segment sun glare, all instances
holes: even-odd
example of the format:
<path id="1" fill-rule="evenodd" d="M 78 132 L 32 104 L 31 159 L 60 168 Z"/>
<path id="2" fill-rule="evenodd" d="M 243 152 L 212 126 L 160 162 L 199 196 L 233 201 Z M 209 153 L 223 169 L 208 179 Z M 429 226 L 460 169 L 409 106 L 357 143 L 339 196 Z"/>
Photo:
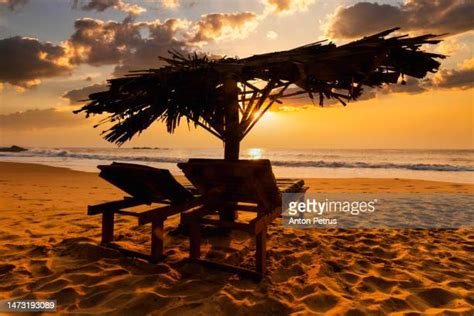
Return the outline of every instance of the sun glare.
<path id="1" fill-rule="evenodd" d="M 250 148 L 247 153 L 250 159 L 261 159 L 263 155 L 263 150 L 260 148 Z"/>
<path id="2" fill-rule="evenodd" d="M 276 114 L 274 112 L 268 111 L 266 113 L 265 112 L 261 118 L 261 122 L 271 122 L 276 118 Z"/>

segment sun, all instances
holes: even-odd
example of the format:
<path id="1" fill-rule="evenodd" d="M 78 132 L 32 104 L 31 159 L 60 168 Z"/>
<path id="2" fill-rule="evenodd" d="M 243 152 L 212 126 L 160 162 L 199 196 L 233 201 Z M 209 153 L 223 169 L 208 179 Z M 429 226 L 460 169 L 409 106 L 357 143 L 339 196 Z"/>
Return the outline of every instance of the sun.
<path id="1" fill-rule="evenodd" d="M 263 150 L 260 148 L 252 148 L 248 149 L 247 153 L 250 159 L 261 159 L 263 155 Z"/>
<path id="2" fill-rule="evenodd" d="M 262 124 L 264 122 L 266 123 L 271 122 L 275 120 L 277 116 L 275 112 L 268 111 L 262 115 L 260 122 L 261 120 Z"/>

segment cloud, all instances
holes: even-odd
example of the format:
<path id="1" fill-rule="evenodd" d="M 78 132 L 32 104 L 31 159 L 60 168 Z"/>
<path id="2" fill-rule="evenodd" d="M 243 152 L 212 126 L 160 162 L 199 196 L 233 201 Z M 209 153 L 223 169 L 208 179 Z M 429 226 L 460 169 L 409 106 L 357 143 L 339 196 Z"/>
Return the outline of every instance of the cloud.
<path id="1" fill-rule="evenodd" d="M 174 49 L 184 51 L 188 50 L 189 44 L 183 39 L 177 39 L 178 33 L 187 30 L 189 22 L 178 19 L 169 19 L 163 22 L 158 20 L 146 22 L 135 22 L 129 18 L 121 22 L 100 20 L 88 18 L 82 18 L 75 21 L 75 31 L 65 45 L 70 56 L 72 64 L 87 64 L 96 66 L 107 65 L 116 65 L 114 75 L 121 75 L 132 69 L 140 69 L 160 66 L 159 56 L 168 55 L 168 51 Z"/>
<path id="2" fill-rule="evenodd" d="M 86 18 L 82 18 L 75 21 L 74 25 L 75 31 L 66 43 L 71 60 L 75 64 L 85 63 L 96 66 L 118 63 L 126 54 L 130 53 L 130 49 L 142 41 L 142 37 L 140 33 L 140 27 L 134 23 L 126 22 L 108 21 L 106 22 L 98 19 Z"/>
<path id="3" fill-rule="evenodd" d="M 397 6 L 393 5 L 364 2 L 360 2 L 348 7 L 339 7 L 328 23 L 326 33 L 331 38 L 353 38 L 363 36 L 396 26 L 408 31 L 418 31 L 438 33 L 450 33 L 451 35 L 465 32 L 474 29 L 474 20 L 471 15 L 474 10 L 474 2 L 470 0 L 436 1 L 423 0 L 408 0 Z"/>
<path id="4" fill-rule="evenodd" d="M 456 37 L 451 37 L 453 38 L 448 38 L 444 40 L 436 46 L 436 51 L 441 54 L 447 56 L 452 55 L 457 52 L 466 48 L 466 44 L 463 42 L 459 41 Z"/>
<path id="5" fill-rule="evenodd" d="M 80 4 L 84 1 L 80 0 L 74 0 L 73 8 L 77 8 L 79 5 L 82 10 L 89 11 L 95 11 L 102 12 L 108 9 L 112 8 L 120 11 L 125 12 L 131 15 L 138 15 L 146 11 L 146 9 L 136 4 L 131 4 L 124 2 L 121 0 L 90 0 L 85 4 Z"/>
<path id="6" fill-rule="evenodd" d="M 125 12 L 131 15 L 138 15 L 146 11 L 146 9 L 136 4 L 130 4 L 125 2 L 121 0 L 90 0 L 85 4 L 81 4 L 84 2 L 81 0 L 74 0 L 73 8 L 79 7 L 83 10 L 90 11 L 95 11 L 102 12 L 110 8 L 113 8 L 117 10 Z"/>
<path id="7" fill-rule="evenodd" d="M 29 0 L 0 0 L 0 5 L 2 6 L 6 6 L 7 9 L 11 11 L 17 11 L 29 2 Z"/>
<path id="8" fill-rule="evenodd" d="M 163 7 L 169 9 L 175 9 L 179 7 L 180 5 L 180 4 L 179 0 L 162 0 L 161 2 Z"/>
<path id="9" fill-rule="evenodd" d="M 24 88 L 28 88 L 40 83 L 40 79 L 53 77 L 68 74 L 72 68 L 67 59 L 65 49 L 61 46 L 55 45 L 48 42 L 40 42 L 38 39 L 18 36 L 13 37 L 0 40 L 0 82 L 7 83 Z"/>
<path id="10" fill-rule="evenodd" d="M 78 89 L 75 89 L 67 92 L 61 97 L 68 99 L 71 105 L 77 104 L 81 103 L 82 100 L 86 100 L 90 94 L 98 92 L 107 90 L 107 86 L 106 82 L 101 84 L 95 84 Z"/>
<path id="11" fill-rule="evenodd" d="M 278 37 L 278 33 L 277 33 L 274 31 L 268 31 L 266 35 L 267 38 L 272 40 L 277 38 Z"/>
<path id="12" fill-rule="evenodd" d="M 48 109 L 34 109 L 23 112 L 17 112 L 0 116 L 0 128 L 6 130 L 12 130 L 16 131 L 63 127 L 70 127 L 84 124 L 84 120 L 73 114 L 69 111 L 63 112 L 53 108 Z"/>
<path id="13" fill-rule="evenodd" d="M 168 55 L 170 50 L 176 50 L 187 53 L 197 49 L 198 45 L 220 40 L 245 37 L 256 25 L 256 14 L 248 12 L 243 13 L 215 14 L 206 15 L 196 22 L 178 19 L 169 19 L 162 22 L 160 20 L 135 22 L 133 18 L 128 17 L 121 21 L 104 21 L 99 19 L 87 18 L 77 19 L 74 24 L 74 33 L 66 40 L 58 45 L 24 37 L 14 37 L 0 40 L 0 82 L 14 85 L 18 87 L 27 88 L 39 84 L 41 79 L 67 74 L 79 65 L 85 64 L 94 66 L 115 65 L 113 75 L 118 76 L 122 75 L 133 69 L 144 69 L 160 67 L 162 63 L 158 57 Z"/>
<path id="14" fill-rule="evenodd" d="M 448 88 L 469 89 L 474 87 L 474 57 L 465 61 L 460 65 L 459 64 L 459 69 L 443 69 L 434 75 L 431 81 L 431 85 L 441 88 Z"/>
<path id="15" fill-rule="evenodd" d="M 193 31 L 188 33 L 189 42 L 193 43 L 204 44 L 214 41 L 233 39 L 245 38 L 249 33 L 255 29 L 258 24 L 257 15 L 252 12 L 242 12 L 238 13 L 214 13 L 201 16 L 200 20 L 193 24 Z"/>
<path id="16" fill-rule="evenodd" d="M 407 94 L 418 94 L 435 90 L 457 89 L 466 90 L 474 87 L 474 58 L 470 58 L 458 65 L 458 69 L 443 69 L 430 77 L 423 79 L 417 79 L 410 77 L 405 77 L 403 85 L 401 78 L 397 84 L 385 85 L 381 87 L 364 87 L 364 93 L 357 99 L 360 101 L 373 99 L 379 97 L 400 93 Z M 317 101 L 312 102 L 310 98 L 306 95 L 296 96 L 282 99 L 284 105 L 276 105 L 271 109 L 274 111 L 291 111 L 299 109 L 304 109 L 308 107 L 312 104 L 317 105 Z M 324 106 L 340 105 L 340 103 L 334 99 L 324 100 Z M 287 93 L 295 92 L 298 88 L 293 91 L 290 88 Z"/>
<path id="17" fill-rule="evenodd" d="M 265 6 L 265 11 L 267 14 L 270 13 L 278 15 L 290 15 L 295 13 L 300 12 L 306 11 L 309 7 L 311 5 L 316 1 L 313 0 L 264 0 L 262 1 Z"/>

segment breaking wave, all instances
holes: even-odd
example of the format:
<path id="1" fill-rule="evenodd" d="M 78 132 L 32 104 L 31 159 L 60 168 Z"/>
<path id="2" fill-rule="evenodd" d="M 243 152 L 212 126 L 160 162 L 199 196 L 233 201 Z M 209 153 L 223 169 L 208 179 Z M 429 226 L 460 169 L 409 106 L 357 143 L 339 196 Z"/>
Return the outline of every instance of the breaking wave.
<path id="1" fill-rule="evenodd" d="M 458 172 L 474 171 L 474 167 L 470 166 L 445 164 L 401 163 L 382 163 L 349 161 L 305 160 L 286 160 L 272 159 L 272 165 L 281 167 L 302 168 L 328 168 L 335 169 L 339 168 L 362 169 L 398 169 L 428 171 L 441 171 Z M 186 158 L 173 157 L 128 155 L 110 154 L 80 152 L 75 152 L 62 149 L 32 149 L 25 152 L 15 153 L 0 153 L 0 156 L 7 157 L 52 157 L 78 159 L 112 161 L 135 162 L 160 163 L 176 163 L 186 161 Z"/>

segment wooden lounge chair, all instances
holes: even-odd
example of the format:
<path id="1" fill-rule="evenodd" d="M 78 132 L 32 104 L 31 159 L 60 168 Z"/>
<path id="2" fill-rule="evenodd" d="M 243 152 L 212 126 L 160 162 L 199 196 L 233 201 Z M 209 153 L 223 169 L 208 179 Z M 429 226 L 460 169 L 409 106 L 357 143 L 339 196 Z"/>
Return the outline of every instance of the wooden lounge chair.
<path id="1" fill-rule="evenodd" d="M 179 163 L 178 165 L 190 181 L 197 189 L 202 196 L 203 205 L 184 215 L 183 219 L 190 227 L 190 258 L 194 261 L 210 266 L 258 279 L 262 277 L 266 269 L 266 244 L 267 226 L 276 218 L 281 215 L 281 207 L 282 203 L 281 196 L 282 191 L 278 186 L 269 160 L 247 160 L 231 161 L 211 159 L 191 159 L 186 163 Z M 209 224 L 247 232 L 254 236 L 256 241 L 256 247 L 255 260 L 256 264 L 255 271 L 225 264 L 200 259 L 200 224 Z M 230 211 L 237 211 L 255 212 L 257 216 L 247 223 L 226 220 L 222 216 L 218 219 L 209 217 L 217 212 Z M 307 189 L 304 185 L 303 180 L 284 179 L 280 184 L 284 192 L 303 192 Z"/>
<path id="2" fill-rule="evenodd" d="M 163 255 L 163 223 L 168 217 L 185 211 L 199 205 L 199 198 L 195 197 L 191 191 L 176 181 L 168 170 L 154 168 L 142 165 L 115 162 L 110 165 L 101 165 L 97 167 L 101 170 L 99 176 L 129 194 L 121 200 L 88 206 L 88 215 L 95 215 L 102 214 L 102 245 L 115 246 L 111 243 L 114 239 L 114 214 L 133 216 L 138 219 L 138 225 L 152 224 L 151 243 L 151 255 L 149 256 L 120 248 L 118 249 L 127 254 L 146 259 L 153 262 L 159 260 Z M 150 205 L 157 202 L 159 206 L 140 212 L 127 209 L 141 205 Z"/>

